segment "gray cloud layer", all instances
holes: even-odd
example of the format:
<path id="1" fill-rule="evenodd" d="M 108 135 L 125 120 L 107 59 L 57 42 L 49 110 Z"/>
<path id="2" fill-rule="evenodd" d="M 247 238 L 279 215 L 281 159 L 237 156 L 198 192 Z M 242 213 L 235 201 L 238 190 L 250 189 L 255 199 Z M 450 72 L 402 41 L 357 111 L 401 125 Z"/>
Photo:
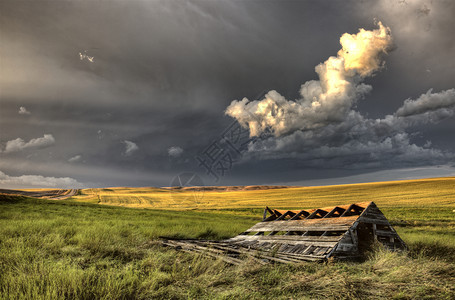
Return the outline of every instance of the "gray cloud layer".
<path id="1" fill-rule="evenodd" d="M 433 102 L 403 105 L 403 98 L 421 99 L 419 95 L 433 88 L 428 97 L 436 99 L 455 86 L 455 40 L 453 34 L 455 1 L 286 1 L 135 1 L 0 1 L 1 66 L 0 71 L 0 143 L 3 149 L 8 141 L 14 141 L 10 149 L 19 149 L 33 139 L 51 133 L 56 142 L 44 152 L 37 147 L 1 154 L 0 169 L 14 178 L 25 174 L 39 174 L 45 177 L 69 177 L 96 185 L 167 185 L 174 176 L 182 171 L 203 172 L 193 159 L 233 121 L 222 113 L 232 100 L 244 97 L 254 100 L 261 91 L 275 90 L 274 100 L 303 98 L 298 88 L 302 82 L 313 82 L 305 87 L 307 96 L 317 91 L 314 67 L 339 50 L 339 37 L 345 32 L 356 33 L 359 27 L 371 28 L 375 17 L 391 28 L 397 49 L 387 54 L 387 64 L 371 77 L 365 73 L 344 77 L 350 85 L 346 100 L 334 106 L 330 114 L 313 113 L 312 130 L 302 130 L 301 120 L 289 125 L 279 138 L 258 142 L 244 158 L 246 163 L 235 166 L 230 178 L 222 178 L 228 184 L 267 183 L 299 178 L 311 178 L 321 166 L 327 168 L 319 176 L 348 176 L 344 163 L 360 172 L 368 172 L 365 166 L 385 166 L 394 153 L 410 152 L 427 157 L 426 163 L 451 162 L 449 153 L 455 146 L 452 136 L 455 123 L 449 103 L 442 102 L 436 107 Z M 178 159 L 169 159 L 168 149 L 176 144 L 185 150 Z M 361 149 L 376 148 L 385 149 L 374 158 L 367 154 L 357 155 Z M 141 148 L 130 155 L 125 155 L 126 145 L 123 141 L 132 141 Z M 412 164 L 414 160 L 395 160 L 394 168 Z M 33 114 L 18 116 L 18 110 L 21 106 Z M 76 154 L 84 157 L 76 162 L 69 162 Z M 316 152 L 313 156 L 306 156 L 307 150 Z M 328 148 L 316 153 L 322 144 Z M 261 155 L 259 163 L 254 157 Z"/>

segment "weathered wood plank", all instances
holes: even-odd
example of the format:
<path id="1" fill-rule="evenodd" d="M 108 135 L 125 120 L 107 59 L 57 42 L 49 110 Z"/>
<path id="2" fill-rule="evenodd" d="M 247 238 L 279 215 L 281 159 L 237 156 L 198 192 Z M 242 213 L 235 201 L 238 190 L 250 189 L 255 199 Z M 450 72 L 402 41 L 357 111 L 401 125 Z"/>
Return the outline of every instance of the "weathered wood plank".
<path id="1" fill-rule="evenodd" d="M 329 231 L 346 230 L 356 221 L 359 216 L 349 216 L 349 217 L 322 219 L 312 219 L 296 220 L 282 221 L 262 222 L 258 223 L 245 232 L 268 231 Z"/>
<path id="2" fill-rule="evenodd" d="M 380 214 L 374 214 L 368 213 L 362 216 L 363 217 L 372 219 L 387 220 L 387 219 L 384 215 Z"/>
<path id="3" fill-rule="evenodd" d="M 331 247 L 335 246 L 338 242 L 318 242 L 298 241 L 286 241 L 286 242 L 279 240 L 275 241 L 271 240 L 268 242 L 272 242 L 274 244 L 283 243 L 286 245 L 294 246 L 297 245 L 307 246 L 311 245 L 316 246 Z M 266 243 L 259 241 L 251 241 L 247 240 L 245 241 L 241 241 L 231 242 L 237 245 L 247 246 L 256 247 L 261 247 Z"/>
<path id="4" fill-rule="evenodd" d="M 385 220 L 379 219 L 372 219 L 367 217 L 361 216 L 358 220 L 359 222 L 375 224 L 382 225 L 390 225 L 386 218 Z"/>
<path id="5" fill-rule="evenodd" d="M 173 248 L 180 247 L 179 250 L 186 251 L 184 252 L 194 253 L 194 252 L 213 257 L 214 258 L 219 258 L 224 261 L 228 263 L 236 265 L 240 265 L 243 261 L 240 259 L 234 258 L 227 256 L 222 253 L 215 253 L 211 252 L 209 248 L 205 247 L 205 248 L 200 246 L 196 247 L 191 246 L 195 246 L 190 243 L 183 243 L 163 242 L 166 246 L 175 247 Z"/>
<path id="6" fill-rule="evenodd" d="M 335 253 L 344 252 L 348 253 L 352 252 L 356 252 L 357 251 L 357 247 L 355 245 L 351 244 L 345 244 L 339 243 L 336 248 Z"/>
<path id="7" fill-rule="evenodd" d="M 376 235 L 381 236 L 386 236 L 391 237 L 389 236 L 393 237 L 397 236 L 397 233 L 390 231 L 380 230 L 376 230 Z"/>
<path id="8" fill-rule="evenodd" d="M 280 232 L 280 231 L 284 232 L 293 231 L 305 233 L 303 232 L 307 231 L 319 231 L 317 232 L 324 231 L 346 231 L 351 227 L 348 225 L 337 224 L 333 225 L 329 224 L 318 226 L 311 226 L 305 227 L 297 225 L 293 225 L 287 226 L 284 224 L 277 224 L 274 226 L 270 226 L 264 227 L 256 226 L 258 227 L 248 229 L 247 232 L 259 232 L 257 231 L 266 232 Z"/>
<path id="9" fill-rule="evenodd" d="M 251 249 L 234 248 L 228 245 L 221 245 L 217 243 L 208 243 L 213 247 L 222 249 L 226 251 L 236 252 L 241 254 L 245 254 L 250 256 L 253 255 L 258 258 L 263 258 L 268 259 L 274 261 L 290 263 L 291 262 L 314 261 L 324 259 L 324 256 L 313 256 L 297 255 L 293 255 L 289 253 L 277 252 L 272 256 L 270 255 L 269 251 L 259 252 L 255 249 L 251 250 Z"/>
<path id="10" fill-rule="evenodd" d="M 336 242 L 340 240 L 344 235 L 338 236 L 312 236 L 290 235 L 272 235 L 274 236 L 266 235 L 240 235 L 230 239 L 224 241 L 229 242 L 234 242 L 244 240 L 250 240 L 273 241 L 297 241 L 320 242 Z"/>

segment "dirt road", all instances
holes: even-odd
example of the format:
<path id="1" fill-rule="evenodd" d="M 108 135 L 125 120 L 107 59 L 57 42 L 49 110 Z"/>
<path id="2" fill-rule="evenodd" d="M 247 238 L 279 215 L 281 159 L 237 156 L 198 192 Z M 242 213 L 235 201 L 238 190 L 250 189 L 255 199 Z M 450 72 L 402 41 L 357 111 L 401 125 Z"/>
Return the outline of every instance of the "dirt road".
<path id="1" fill-rule="evenodd" d="M 69 198 L 77 194 L 79 190 L 77 189 L 65 189 L 43 190 L 38 190 L 32 191 L 22 190 L 18 190 L 0 189 L 0 196 L 1 194 L 12 195 L 19 195 L 37 198 L 57 200 L 61 200 Z"/>

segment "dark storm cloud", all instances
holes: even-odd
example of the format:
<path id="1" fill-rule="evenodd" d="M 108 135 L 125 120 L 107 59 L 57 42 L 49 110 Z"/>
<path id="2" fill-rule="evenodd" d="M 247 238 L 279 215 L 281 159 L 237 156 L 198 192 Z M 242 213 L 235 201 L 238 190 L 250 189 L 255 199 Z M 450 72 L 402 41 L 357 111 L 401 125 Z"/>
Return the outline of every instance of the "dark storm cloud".
<path id="1" fill-rule="evenodd" d="M 419 146 L 411 142 L 413 127 L 417 125 L 438 123 L 453 116 L 455 112 L 455 90 L 453 89 L 437 93 L 428 92 L 415 100 L 407 99 L 395 114 L 386 116 L 382 119 L 367 119 L 357 111 L 351 110 L 341 122 L 332 122 L 316 129 L 294 130 L 290 133 L 269 138 L 250 145 L 249 154 L 246 159 L 254 158 L 259 160 L 272 159 L 292 158 L 300 160 L 303 164 L 309 167 L 330 168 L 349 168 L 354 169 L 403 167 L 423 165 L 433 165 L 451 163 L 455 157 L 454 153 L 431 148 L 429 143 Z"/>
<path id="2" fill-rule="evenodd" d="M 127 185 L 168 185 L 173 175 L 183 170 L 200 171 L 194 164 L 194 155 L 200 151 L 232 121 L 222 113 L 233 99 L 257 97 L 262 91 L 275 89 L 288 99 L 297 98 L 299 84 L 315 78 L 314 67 L 339 49 L 338 38 L 344 32 L 356 32 L 359 27 L 369 27 L 375 17 L 391 27 L 398 48 L 388 56 L 387 70 L 365 81 L 373 87 L 373 91 L 356 105 L 363 116 L 367 111 L 373 119 L 394 113 L 406 98 L 417 98 L 431 88 L 438 92 L 454 87 L 452 20 L 453 3 L 439 1 L 435 3 L 420 2 L 407 9 L 385 2 L 281 1 L 0 1 L 0 51 L 2 55 L 0 74 L 0 145 L 3 150 L 7 142 L 19 138 L 25 142 L 51 133 L 56 143 L 47 148 L 1 155 L 0 170 L 11 176 L 38 174 L 48 177 L 74 177 L 80 182 L 103 185 L 122 185 L 122 177 L 114 172 L 128 174 Z M 285 173 L 303 177 L 314 172 L 305 170 L 307 163 L 291 163 L 280 173 L 273 173 L 278 168 L 275 159 L 260 166 L 253 161 L 247 170 L 238 165 L 229 182 L 239 185 L 256 176 L 264 182 L 275 182 Z M 431 135 L 434 148 L 443 145 L 449 149 L 454 146 L 447 138 L 454 123 L 448 118 Z M 168 149 L 176 145 L 185 150 L 179 158 L 169 159 Z M 134 142 L 140 149 L 126 156 L 124 140 Z M 343 176 L 345 172 L 325 171 L 326 176 Z M 24 106 L 31 115 L 18 115 L 19 108 Z M 67 162 L 78 155 L 84 158 L 74 163 Z M 377 131 L 392 130 L 383 123 Z M 394 142 L 415 138 L 409 135 Z M 420 129 L 423 133 L 431 131 L 430 127 Z M 416 77 L 408 74 L 423 74 Z"/>
<path id="3" fill-rule="evenodd" d="M 13 51 L 19 49 L 22 62 L 7 63 L 5 68 L 16 68 L 15 72 L 30 71 L 37 81 L 31 88 L 16 90 L 14 84 L 8 86 L 4 96 L 8 96 L 11 88 L 14 96 L 22 95 L 46 101 L 58 92 L 68 98 L 83 102 L 90 101 L 95 95 L 97 100 L 110 105 L 120 102 L 121 107 L 126 99 L 133 105 L 141 104 L 145 101 L 153 101 L 154 107 L 171 106 L 176 103 L 187 103 L 194 107 L 199 105 L 211 110 L 219 103 L 203 94 L 230 80 L 242 85 L 240 79 L 246 79 L 249 73 L 264 72 L 264 67 L 254 70 L 266 60 L 279 61 L 279 47 L 271 45 L 270 35 L 260 28 L 261 24 L 251 19 L 252 9 L 243 11 L 235 4 L 228 4 L 155 1 L 150 3 L 137 1 L 132 4 L 98 2 L 40 2 L 15 5 L 6 16 L 20 15 L 23 23 L 11 22 L 4 25 L 8 30 L 3 39 L 15 40 L 4 47 L 13 58 Z M 77 59 L 82 49 L 94 57 L 96 64 Z M 17 40 L 12 37 L 18 34 L 24 35 L 24 39 Z M 81 87 L 85 90 L 76 93 Z M 208 100 L 212 104 L 207 108 Z M 39 74 L 46 74 L 43 79 Z M 104 97 L 102 92 L 109 94 Z"/>
<path id="4" fill-rule="evenodd" d="M 362 61 L 372 59 L 375 63 L 379 57 L 374 57 L 380 52 L 371 52 L 371 59 L 367 48 L 362 44 L 368 41 L 367 45 L 375 45 L 375 40 L 370 38 L 375 34 L 381 42 L 383 35 L 376 30 L 366 34 L 361 31 L 355 36 L 347 36 L 358 44 L 347 43 L 344 34 L 340 41 L 343 47 L 336 57 L 332 57 L 315 68 L 321 81 L 309 81 L 303 84 L 300 91 L 301 97 L 294 101 L 287 100 L 275 91 L 271 91 L 262 99 L 249 101 L 246 97 L 240 101 L 234 101 L 227 107 L 226 114 L 238 120 L 241 125 L 249 129 L 252 136 L 260 135 L 266 128 L 270 128 L 274 136 L 250 145 L 249 153 L 243 160 L 255 159 L 259 161 L 275 159 L 278 165 L 280 159 L 291 158 L 299 161 L 307 167 L 356 169 L 381 168 L 395 168 L 420 165 L 431 165 L 453 163 L 454 153 L 429 148 L 430 143 L 420 146 L 411 142 L 411 136 L 408 132 L 409 127 L 430 123 L 434 124 L 453 116 L 455 112 L 455 90 L 451 89 L 437 93 L 432 93 L 431 89 L 416 100 L 407 99 L 394 115 L 388 115 L 383 119 L 367 119 L 359 112 L 351 108 L 366 92 L 358 93 L 358 88 L 363 87 L 358 77 L 362 78 L 363 67 L 371 65 Z M 354 49 L 353 53 L 359 53 L 360 48 L 363 52 L 353 64 L 349 55 L 350 48 Z M 349 73 L 351 64 L 355 66 L 355 73 Z M 368 88 L 363 91 L 371 92 L 371 86 L 363 86 Z M 363 35 L 365 42 L 360 41 Z"/>

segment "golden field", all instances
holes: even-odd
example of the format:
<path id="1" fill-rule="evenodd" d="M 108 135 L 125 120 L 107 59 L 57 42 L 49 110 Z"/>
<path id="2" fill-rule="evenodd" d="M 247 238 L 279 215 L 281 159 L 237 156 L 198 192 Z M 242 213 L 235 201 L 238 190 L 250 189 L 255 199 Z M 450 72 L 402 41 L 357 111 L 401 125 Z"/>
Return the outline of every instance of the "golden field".
<path id="1" fill-rule="evenodd" d="M 455 208 L 455 177 L 383 182 L 313 187 L 293 187 L 270 189 L 226 191 L 219 188 L 206 187 L 202 190 L 193 189 L 171 190 L 164 188 L 155 188 L 151 187 L 137 188 L 120 187 L 99 189 L 84 189 L 76 196 L 71 198 L 72 200 L 102 204 L 128 207 L 162 209 L 176 209 L 180 210 L 193 209 L 226 209 L 263 208 L 267 206 L 274 208 L 311 208 L 359 202 L 374 201 L 380 208 L 405 207 L 425 207 L 438 206 Z"/>

